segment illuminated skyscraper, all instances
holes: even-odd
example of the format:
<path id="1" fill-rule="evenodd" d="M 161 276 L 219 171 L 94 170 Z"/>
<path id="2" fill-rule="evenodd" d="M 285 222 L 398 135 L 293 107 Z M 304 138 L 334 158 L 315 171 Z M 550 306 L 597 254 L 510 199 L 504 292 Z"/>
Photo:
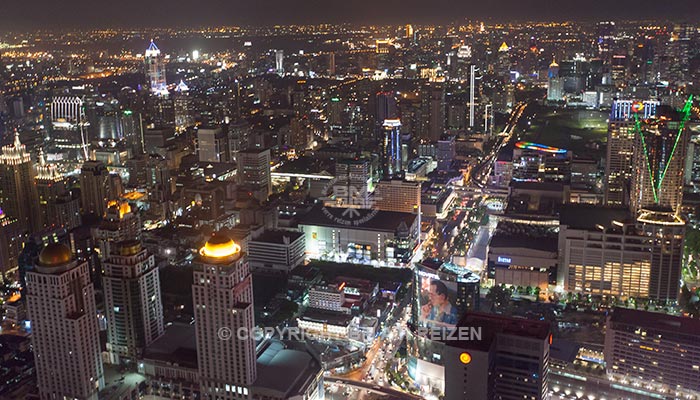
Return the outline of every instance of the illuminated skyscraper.
<path id="1" fill-rule="evenodd" d="M 7 215 L 0 208 L 0 272 L 3 278 L 9 279 L 9 275 L 17 271 L 18 265 L 18 259 L 22 246 L 26 237 L 22 234 L 21 229 L 17 220 Z"/>
<path id="2" fill-rule="evenodd" d="M 444 132 L 445 122 L 445 93 L 443 85 L 439 83 L 430 82 L 421 87 L 420 98 L 421 96 L 421 112 L 419 138 L 429 142 L 435 142 L 441 137 Z"/>
<path id="3" fill-rule="evenodd" d="M 659 101 L 650 101 L 638 102 L 630 100 L 614 100 L 608 124 L 607 149 L 605 179 L 605 204 L 616 206 L 628 205 L 629 200 L 629 192 L 633 169 L 635 134 L 635 113 L 633 109 L 638 111 L 641 121 L 656 117 L 656 111 Z"/>
<path id="4" fill-rule="evenodd" d="M 40 150 L 39 157 L 39 162 L 36 168 L 36 186 L 38 195 L 39 205 L 38 213 L 40 214 L 44 227 L 51 228 L 61 227 L 69 230 L 78 226 L 81 224 L 80 208 L 79 198 L 73 195 L 67 187 L 64 177 L 58 171 L 56 165 L 47 163 L 44 158 L 43 151 Z"/>
<path id="5" fill-rule="evenodd" d="M 150 87 L 151 92 L 158 95 L 168 95 L 166 76 L 166 71 L 161 52 L 154 42 L 152 40 L 149 46 L 145 52 L 146 73 Z"/>
<path id="6" fill-rule="evenodd" d="M 139 216 L 131 210 L 131 208 L 127 202 L 119 201 L 110 201 L 107 205 L 105 214 L 103 219 L 98 227 L 93 229 L 92 236 L 96 243 L 96 246 L 99 250 L 100 258 L 104 261 L 110 257 L 115 249 L 116 243 L 128 240 L 139 240 L 141 237 L 141 224 Z"/>
<path id="7" fill-rule="evenodd" d="M 275 64 L 276 68 L 275 69 L 277 73 L 281 75 L 284 74 L 284 51 L 282 50 L 277 50 L 275 53 Z"/>
<path id="8" fill-rule="evenodd" d="M 128 360 L 136 360 L 142 355 L 145 348 L 163 333 L 163 313 L 159 275 L 154 256 L 141 246 L 141 240 L 127 240 L 116 244 L 116 249 L 103 264 L 103 282 L 106 306 L 105 310 L 108 326 L 108 338 L 107 349 L 110 354 L 111 362 L 118 363 Z"/>
<path id="9" fill-rule="evenodd" d="M 383 125 L 383 131 L 382 152 L 383 160 L 382 165 L 384 177 L 389 177 L 397 175 L 402 169 L 402 157 L 401 134 L 401 122 L 397 119 L 385 119 Z"/>
<path id="10" fill-rule="evenodd" d="M 40 400 L 67 399 L 98 400 L 98 390 L 104 388 L 104 380 L 99 339 L 99 329 L 96 311 L 94 287 L 90 279 L 90 269 L 87 261 L 75 259 L 68 247 L 62 244 L 55 243 L 47 245 L 42 251 L 34 268 L 26 273 L 27 308 L 32 326 L 32 342 Z"/>
<path id="11" fill-rule="evenodd" d="M 224 235 L 216 234 L 203 246 L 198 257 L 194 263 L 193 297 L 199 374 L 202 398 L 227 400 L 252 398 L 251 388 L 257 377 L 255 344 L 252 332 L 254 325 L 253 284 L 246 254 L 242 252 L 240 246 Z"/>
<path id="12" fill-rule="evenodd" d="M 35 181 L 35 170 L 31 158 L 24 145 L 20 142 L 19 133 L 15 132 L 14 144 L 4 146 L 0 155 L 0 204 L 7 215 L 17 219 L 22 229 L 34 232 L 39 231 L 42 227 L 41 215 L 36 212 L 38 205 L 38 199 Z"/>
<path id="13" fill-rule="evenodd" d="M 692 97 L 680 112 L 666 106 L 658 108 L 654 119 L 642 120 L 641 109 L 633 113 L 634 119 L 633 131 L 635 135 L 634 150 L 634 168 L 630 206 L 633 211 L 639 213 L 642 208 L 651 207 L 655 208 L 662 207 L 675 211 L 679 210 L 682 202 L 685 156 L 689 139 L 686 123 L 690 116 Z"/>
<path id="14" fill-rule="evenodd" d="M 246 186 L 254 192 L 254 197 L 261 201 L 266 201 L 272 192 L 270 162 L 271 158 L 270 149 L 249 149 L 247 150 L 239 151 L 237 155 L 238 171 L 237 170 L 239 184 Z"/>

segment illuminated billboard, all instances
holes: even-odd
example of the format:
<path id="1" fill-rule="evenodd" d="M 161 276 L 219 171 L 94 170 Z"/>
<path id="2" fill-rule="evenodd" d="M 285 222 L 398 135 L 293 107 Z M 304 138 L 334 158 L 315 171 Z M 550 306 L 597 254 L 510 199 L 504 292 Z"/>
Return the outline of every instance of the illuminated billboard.
<path id="1" fill-rule="evenodd" d="M 437 274 L 422 270 L 417 271 L 417 282 L 419 286 L 419 292 L 417 297 L 418 315 L 418 325 L 426 327 L 454 327 L 458 321 L 460 313 L 457 307 L 457 282 L 452 282 L 440 279 Z"/>

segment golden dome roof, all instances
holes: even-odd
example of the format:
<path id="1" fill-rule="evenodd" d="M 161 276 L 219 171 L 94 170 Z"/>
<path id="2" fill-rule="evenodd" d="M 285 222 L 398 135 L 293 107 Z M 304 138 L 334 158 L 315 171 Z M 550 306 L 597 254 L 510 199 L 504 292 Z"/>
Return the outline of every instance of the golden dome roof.
<path id="1" fill-rule="evenodd" d="M 72 253 L 69 247 L 63 244 L 59 243 L 51 243 L 44 247 L 39 256 L 39 264 L 42 266 L 57 266 L 65 264 L 72 260 Z"/>
<path id="2" fill-rule="evenodd" d="M 241 251 L 241 247 L 230 238 L 222 234 L 216 234 L 212 236 L 200 250 L 201 255 L 212 258 L 223 258 L 233 256 Z"/>

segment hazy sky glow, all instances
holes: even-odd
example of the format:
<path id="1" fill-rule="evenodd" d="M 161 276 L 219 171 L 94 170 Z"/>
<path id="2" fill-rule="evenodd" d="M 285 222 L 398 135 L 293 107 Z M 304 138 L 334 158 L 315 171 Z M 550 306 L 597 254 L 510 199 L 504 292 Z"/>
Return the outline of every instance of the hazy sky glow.
<path id="1" fill-rule="evenodd" d="M 392 23 L 453 21 L 460 18 L 477 19 L 489 18 L 495 21 L 517 20 L 586 19 L 674 18 L 687 19 L 700 17 L 700 0 L 578 0 L 341 0 L 306 0 L 302 1 L 280 0 L 37 0 L 23 1 L 11 0 L 3 2 L 0 12 L 0 27 L 26 28 L 89 26 L 156 26 L 229 24 L 233 25 L 258 24 L 324 22 Z"/>

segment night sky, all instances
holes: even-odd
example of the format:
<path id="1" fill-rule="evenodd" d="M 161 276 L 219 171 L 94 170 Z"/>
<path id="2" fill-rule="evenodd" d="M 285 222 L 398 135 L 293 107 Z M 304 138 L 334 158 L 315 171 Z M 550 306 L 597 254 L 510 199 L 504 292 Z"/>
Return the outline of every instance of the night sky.
<path id="1" fill-rule="evenodd" d="M 654 18 L 691 19 L 700 17 L 700 0 L 498 0 L 307 0 L 301 1 L 279 0 L 22 0 L 2 0 L 0 7 L 0 28 L 83 27 L 119 26 L 196 26 L 216 24 L 246 25 L 251 24 L 342 22 L 377 23 L 438 22 L 454 21 L 458 19 L 487 19 L 498 22 L 512 20 L 583 20 Z"/>

